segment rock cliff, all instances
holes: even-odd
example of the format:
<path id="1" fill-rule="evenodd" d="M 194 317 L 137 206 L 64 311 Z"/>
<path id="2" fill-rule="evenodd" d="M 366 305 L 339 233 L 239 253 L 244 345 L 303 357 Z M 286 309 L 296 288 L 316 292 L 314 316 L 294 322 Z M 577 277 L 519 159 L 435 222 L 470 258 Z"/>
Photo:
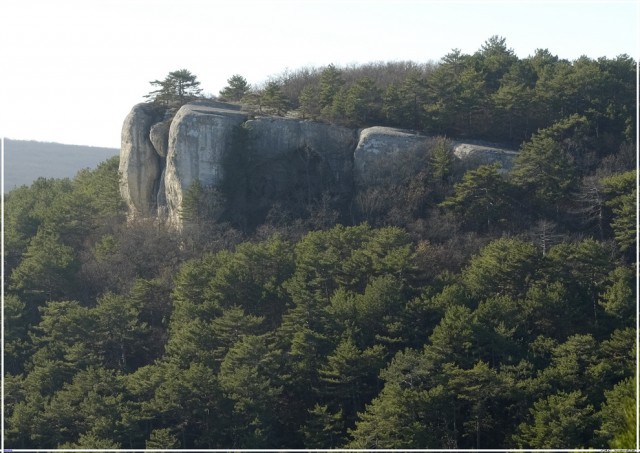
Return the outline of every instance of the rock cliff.
<path id="1" fill-rule="evenodd" d="M 280 117 L 252 117 L 235 105 L 211 101 L 200 101 L 182 106 L 178 111 L 163 109 L 152 104 L 139 104 L 133 107 L 123 124 L 120 166 L 120 190 L 129 210 L 130 217 L 158 217 L 178 229 L 182 226 L 181 214 L 184 195 L 197 180 L 203 188 L 227 194 L 219 203 L 221 213 L 225 204 L 237 202 L 232 192 L 242 190 L 250 195 L 275 200 L 295 192 L 309 199 L 328 192 L 335 195 L 348 196 L 375 183 L 381 172 L 389 172 L 388 166 L 416 165 L 407 156 L 428 154 L 433 138 L 408 131 L 385 127 L 373 127 L 357 130 L 330 124 Z M 474 165 L 499 161 L 508 169 L 516 153 L 512 150 L 469 143 L 454 142 L 451 150 L 458 159 L 467 160 Z M 251 186 L 251 190 L 242 189 L 241 184 Z"/>
<path id="2" fill-rule="evenodd" d="M 151 104 L 138 104 L 133 108 L 124 121 L 121 138 L 120 163 L 119 167 L 120 179 L 120 191 L 132 217 L 141 216 L 146 217 L 156 215 L 157 199 L 159 184 L 163 170 L 162 159 L 150 139 L 150 128 L 163 119 L 165 113 Z"/>
<path id="3" fill-rule="evenodd" d="M 197 179 L 203 187 L 219 187 L 223 181 L 225 156 L 232 146 L 234 128 L 246 121 L 246 114 L 223 106 L 213 106 L 188 104 L 182 107 L 173 118 L 168 136 L 168 148 L 163 185 L 159 189 L 165 193 L 165 203 L 157 206 L 160 214 L 167 217 L 170 224 L 179 228 L 181 222 L 180 217 L 183 196 L 186 191 Z"/>

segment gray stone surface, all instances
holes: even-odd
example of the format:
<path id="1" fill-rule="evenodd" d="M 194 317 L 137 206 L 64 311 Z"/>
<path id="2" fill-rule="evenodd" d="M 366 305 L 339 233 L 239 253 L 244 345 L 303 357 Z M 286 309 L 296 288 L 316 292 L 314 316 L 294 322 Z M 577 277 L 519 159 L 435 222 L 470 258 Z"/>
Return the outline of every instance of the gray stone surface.
<path id="1" fill-rule="evenodd" d="M 502 165 L 502 171 L 505 172 L 511 169 L 514 160 L 518 153 L 517 151 L 490 145 L 465 142 L 453 142 L 453 152 L 456 157 L 466 162 L 467 165 L 471 167 L 481 165 L 490 164 L 498 162 Z"/>
<path id="2" fill-rule="evenodd" d="M 374 183 L 379 173 L 379 165 L 383 162 L 387 165 L 391 160 L 400 161 L 402 156 L 422 150 L 426 150 L 428 143 L 433 139 L 427 136 L 419 135 L 410 131 L 387 127 L 376 126 L 361 130 L 359 140 L 354 153 L 354 180 L 357 187 L 367 186 Z"/>
<path id="3" fill-rule="evenodd" d="M 260 117 L 252 119 L 236 105 L 204 100 L 182 106 L 172 118 L 173 112 L 150 104 L 135 105 L 123 124 L 120 169 L 120 188 L 131 217 L 160 217 L 176 228 L 182 228 L 180 213 L 184 194 L 197 179 L 204 188 L 220 189 L 230 168 L 224 169 L 228 158 L 232 152 L 248 152 L 250 172 L 257 180 L 250 180 L 255 193 L 274 199 L 293 190 L 305 190 L 309 198 L 328 191 L 334 194 L 352 194 L 354 190 L 363 190 L 386 178 L 410 178 L 428 164 L 433 138 L 409 131 L 386 127 L 370 127 L 360 131 L 335 125 L 283 117 Z M 517 152 L 496 146 L 469 142 L 452 142 L 454 155 L 470 167 L 500 161 L 505 171 L 510 169 Z M 236 131 L 240 125 L 246 134 L 244 144 L 239 148 Z"/>
<path id="4" fill-rule="evenodd" d="M 149 133 L 151 126 L 163 117 L 163 113 L 151 104 L 142 103 L 134 106 L 124 121 L 121 137 L 121 145 L 119 171 L 120 175 L 120 192 L 128 207 L 130 217 L 147 217 L 156 215 L 157 196 L 159 181 L 162 171 L 162 164 L 161 159 L 150 140 Z"/>
<path id="5" fill-rule="evenodd" d="M 351 190 L 352 182 L 352 155 L 357 142 L 356 130 L 335 125 L 289 118 L 273 117 L 266 117 L 248 121 L 246 125 L 249 131 L 249 143 L 252 148 L 253 154 L 266 161 L 292 157 L 298 153 L 306 153 L 321 161 L 321 165 L 326 166 L 331 174 L 331 180 L 335 185 L 334 192 L 343 193 Z"/>
<path id="6" fill-rule="evenodd" d="M 168 145 L 169 131 L 171 123 L 171 118 L 166 120 L 156 123 L 150 127 L 149 137 L 151 142 L 159 156 L 164 159 L 167 155 L 168 149 Z"/>
<path id="7" fill-rule="evenodd" d="M 204 187 L 219 187 L 224 176 L 223 164 L 226 152 L 230 149 L 234 128 L 242 124 L 246 119 L 246 114 L 240 111 L 195 104 L 187 104 L 180 108 L 173 120 L 169 131 L 168 150 L 164 180 L 164 191 L 166 199 L 166 209 L 169 224 L 177 228 L 181 227 L 180 210 L 184 193 L 197 178 Z"/>

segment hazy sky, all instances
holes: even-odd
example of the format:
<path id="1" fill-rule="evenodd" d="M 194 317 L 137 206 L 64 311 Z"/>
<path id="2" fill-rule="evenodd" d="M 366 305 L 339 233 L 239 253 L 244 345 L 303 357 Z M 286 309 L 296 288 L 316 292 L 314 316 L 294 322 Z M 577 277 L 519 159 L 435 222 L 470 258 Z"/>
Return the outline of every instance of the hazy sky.
<path id="1" fill-rule="evenodd" d="M 149 81 L 164 78 L 170 71 L 186 68 L 197 76 L 205 93 L 217 94 L 232 74 L 242 74 L 251 84 L 259 84 L 289 68 L 396 60 L 437 61 L 455 47 L 473 54 L 491 35 L 502 35 L 520 58 L 528 57 L 538 48 L 547 48 L 555 55 L 572 60 L 582 55 L 612 58 L 625 52 L 638 60 L 638 1 L 497 1 L 359 0 L 220 0 L 1 0 L 0 5 L 0 135 L 11 138 L 119 148 L 121 124 L 132 106 L 152 89 Z"/>

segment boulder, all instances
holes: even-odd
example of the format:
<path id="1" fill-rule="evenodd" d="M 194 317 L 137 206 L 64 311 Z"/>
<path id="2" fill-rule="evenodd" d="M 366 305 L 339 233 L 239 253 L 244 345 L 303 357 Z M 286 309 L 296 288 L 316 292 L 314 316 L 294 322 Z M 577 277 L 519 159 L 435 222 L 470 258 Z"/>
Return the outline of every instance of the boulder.
<path id="1" fill-rule="evenodd" d="M 167 155 L 168 151 L 168 145 L 169 131 L 171 123 L 171 117 L 169 119 L 156 123 L 150 128 L 149 134 L 149 138 L 156 151 L 161 158 L 165 159 Z"/>
<path id="2" fill-rule="evenodd" d="M 358 144 L 354 152 L 354 181 L 357 187 L 364 187 L 376 184 L 382 173 L 396 172 L 396 166 L 405 164 L 407 159 L 412 156 L 419 157 L 428 151 L 428 145 L 433 138 L 417 134 L 410 131 L 387 127 L 376 126 L 364 129 L 360 132 Z"/>
<path id="3" fill-rule="evenodd" d="M 151 126 L 163 118 L 164 111 L 152 104 L 144 103 L 134 106 L 124 121 L 121 137 L 121 145 L 119 169 L 120 179 L 120 192 L 128 207 L 130 217 L 148 217 L 156 214 L 157 198 L 160 177 L 163 169 L 161 159 L 149 137 Z"/>
<path id="4" fill-rule="evenodd" d="M 485 143 L 464 142 L 453 142 L 453 152 L 456 157 L 464 162 L 469 167 L 476 167 L 480 165 L 492 164 L 497 162 L 501 164 L 501 172 L 507 172 L 512 168 L 513 162 L 519 152 L 499 146 Z"/>

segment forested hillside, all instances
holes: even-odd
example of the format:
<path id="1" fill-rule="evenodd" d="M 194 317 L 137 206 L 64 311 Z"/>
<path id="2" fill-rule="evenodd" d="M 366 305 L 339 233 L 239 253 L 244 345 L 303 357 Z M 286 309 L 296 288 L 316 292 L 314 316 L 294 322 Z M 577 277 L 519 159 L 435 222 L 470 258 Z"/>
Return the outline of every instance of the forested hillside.
<path id="1" fill-rule="evenodd" d="M 359 66 L 310 68 L 286 71 L 265 84 L 253 87 L 240 75 L 231 76 L 228 85 L 220 93 L 222 99 L 252 104 L 263 111 L 283 114 L 291 110 L 304 117 L 353 126 L 386 125 L 423 131 L 433 134 L 508 142 L 518 145 L 538 130 L 574 114 L 584 115 L 589 120 L 593 135 L 615 149 L 622 140 L 632 139 L 635 125 L 632 121 L 635 110 L 635 61 L 625 54 L 614 59 L 582 57 L 574 61 L 563 60 L 546 49 L 539 49 L 532 56 L 520 59 L 508 47 L 505 39 L 494 35 L 484 43 L 476 53 L 469 55 L 454 49 L 436 64 L 407 62 L 377 62 Z"/>
<path id="2" fill-rule="evenodd" d="M 321 196 L 293 205 L 286 199 L 252 199 L 223 221 L 213 222 L 207 215 L 206 197 L 196 190 L 185 198 L 186 227 L 178 234 L 153 221 L 127 222 L 118 189 L 117 156 L 70 179 L 41 179 L 5 194 L 5 444 L 7 448 L 397 448 L 631 448 L 635 446 L 636 295 L 635 290 L 636 211 L 635 98 L 636 63 L 630 58 L 565 61 L 545 50 L 519 60 L 500 38 L 491 38 L 473 56 L 452 52 L 436 65 L 396 63 L 300 70 L 285 74 L 261 88 L 236 90 L 243 78 L 232 78 L 221 96 L 254 105 L 255 109 L 353 125 L 387 124 L 415 129 L 435 136 L 430 154 L 399 163 L 364 194 L 340 202 Z M 519 143 L 519 155 L 508 173 L 496 165 L 469 166 L 453 159 L 449 139 L 459 137 Z M 242 217 L 256 207 L 267 213 L 258 226 Z"/>

